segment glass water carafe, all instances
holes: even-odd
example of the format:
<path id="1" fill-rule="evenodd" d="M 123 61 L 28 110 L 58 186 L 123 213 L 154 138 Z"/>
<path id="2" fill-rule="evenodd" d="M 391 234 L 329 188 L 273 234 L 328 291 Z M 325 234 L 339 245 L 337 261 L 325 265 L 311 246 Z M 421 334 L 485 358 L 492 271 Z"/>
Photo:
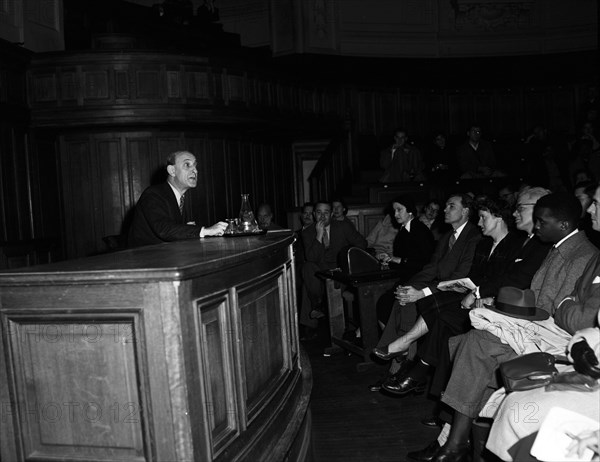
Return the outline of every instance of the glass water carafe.
<path id="1" fill-rule="evenodd" d="M 241 194 L 241 198 L 242 200 L 239 217 L 239 223 L 238 230 L 241 232 L 256 232 L 259 228 L 249 201 L 249 194 Z"/>

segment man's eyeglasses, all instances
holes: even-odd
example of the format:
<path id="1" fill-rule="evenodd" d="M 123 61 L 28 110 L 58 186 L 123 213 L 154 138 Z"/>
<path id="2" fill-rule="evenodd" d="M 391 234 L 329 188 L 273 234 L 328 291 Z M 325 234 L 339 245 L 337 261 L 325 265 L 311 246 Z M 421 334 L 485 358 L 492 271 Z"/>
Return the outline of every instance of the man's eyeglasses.
<path id="1" fill-rule="evenodd" d="M 527 206 L 534 206 L 537 204 L 533 203 L 521 203 L 523 204 L 518 204 L 516 207 L 517 212 L 521 213 L 522 212 L 524 211 Z"/>

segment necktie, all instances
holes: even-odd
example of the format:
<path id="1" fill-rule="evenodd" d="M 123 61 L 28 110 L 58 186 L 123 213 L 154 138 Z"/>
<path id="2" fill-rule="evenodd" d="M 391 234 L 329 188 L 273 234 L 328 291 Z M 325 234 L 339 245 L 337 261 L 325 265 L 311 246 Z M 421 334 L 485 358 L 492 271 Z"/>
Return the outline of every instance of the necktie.
<path id="1" fill-rule="evenodd" d="M 183 217 L 184 203 L 184 196 L 183 194 L 180 198 L 179 205 L 180 212 Z"/>
<path id="2" fill-rule="evenodd" d="M 326 228 L 324 228 L 322 239 L 322 242 L 325 248 L 329 247 L 330 241 L 329 243 L 329 238 L 328 233 Z"/>
<path id="3" fill-rule="evenodd" d="M 454 231 L 450 237 L 448 245 L 449 246 L 449 250 L 453 250 L 452 249 L 456 241 L 456 236 Z"/>

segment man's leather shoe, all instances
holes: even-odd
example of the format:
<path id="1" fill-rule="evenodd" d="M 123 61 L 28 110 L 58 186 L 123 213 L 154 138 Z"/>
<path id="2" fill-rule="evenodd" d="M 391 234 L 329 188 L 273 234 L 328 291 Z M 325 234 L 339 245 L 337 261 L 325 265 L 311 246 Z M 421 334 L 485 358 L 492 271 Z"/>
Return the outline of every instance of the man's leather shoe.
<path id="1" fill-rule="evenodd" d="M 433 460 L 433 459 L 441 448 L 437 440 L 435 440 L 422 450 L 407 453 L 407 456 L 412 459 L 421 462 L 429 462 Z"/>
<path id="2" fill-rule="evenodd" d="M 470 459 L 470 445 L 465 445 L 453 450 L 444 447 L 440 448 L 440 449 L 432 460 L 432 462 L 468 462 Z"/>
<path id="3" fill-rule="evenodd" d="M 401 377 L 392 379 L 385 381 L 382 385 L 382 389 L 389 392 L 394 394 L 403 395 L 407 394 L 411 392 L 417 393 L 423 393 L 426 387 L 426 383 L 415 379 L 409 376 L 403 378 Z"/>
<path id="4" fill-rule="evenodd" d="M 410 368 L 412 364 L 412 360 L 405 359 L 400 362 L 400 367 L 395 373 L 391 374 L 389 372 L 375 383 L 368 385 L 368 390 L 375 392 L 380 391 L 384 382 L 393 379 L 397 379 L 403 376 Z"/>
<path id="5" fill-rule="evenodd" d="M 383 377 L 374 383 L 368 385 L 368 387 L 369 391 L 374 392 L 380 391 L 383 383 L 386 379 L 388 377 Z"/>
<path id="6" fill-rule="evenodd" d="M 435 416 L 431 416 L 422 420 L 421 421 L 422 424 L 428 427 L 440 427 L 444 424 L 443 423 L 439 417 Z"/>
<path id="7" fill-rule="evenodd" d="M 406 351 L 394 352 L 388 352 L 388 345 L 380 348 L 376 346 L 371 352 L 378 358 L 383 360 L 388 361 L 395 358 L 408 355 Z"/>

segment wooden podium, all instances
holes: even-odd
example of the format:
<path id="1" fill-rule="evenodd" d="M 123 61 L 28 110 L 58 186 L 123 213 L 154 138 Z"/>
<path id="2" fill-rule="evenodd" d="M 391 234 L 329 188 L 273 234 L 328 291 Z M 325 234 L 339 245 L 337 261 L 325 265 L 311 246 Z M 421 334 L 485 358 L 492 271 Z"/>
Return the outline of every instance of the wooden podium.
<path id="1" fill-rule="evenodd" d="M 0 344 L 1 460 L 124 461 L 163 461 L 305 460 L 310 449 L 310 410 L 311 373 L 307 359 L 299 348 L 291 232 L 248 237 L 214 238 L 163 244 L 0 273 L 0 315 L 2 340 Z"/>

